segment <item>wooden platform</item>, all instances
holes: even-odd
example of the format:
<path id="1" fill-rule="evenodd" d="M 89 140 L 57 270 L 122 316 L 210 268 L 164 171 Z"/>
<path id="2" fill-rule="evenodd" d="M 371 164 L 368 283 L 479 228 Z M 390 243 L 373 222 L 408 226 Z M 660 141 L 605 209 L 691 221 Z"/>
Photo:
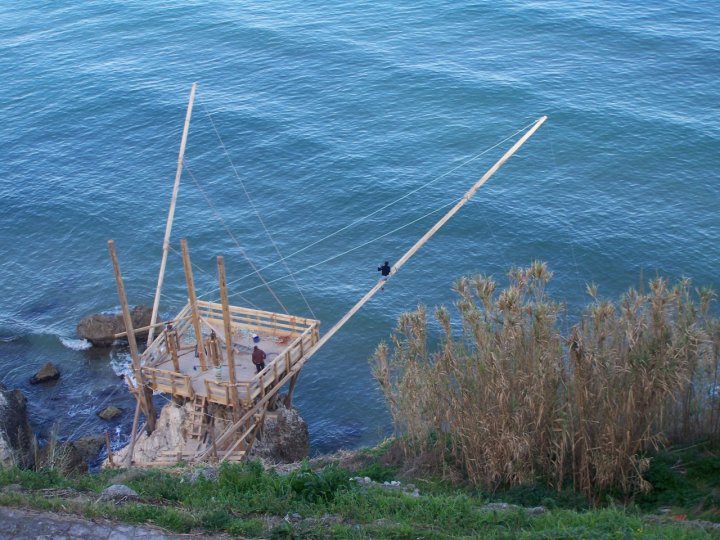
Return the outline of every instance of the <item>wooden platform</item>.
<path id="1" fill-rule="evenodd" d="M 244 407 L 249 407 L 257 397 L 263 396 L 274 387 L 318 340 L 319 321 L 234 306 L 230 308 L 232 333 L 233 363 L 235 370 L 235 383 L 230 382 L 227 345 L 225 344 L 221 304 L 198 301 L 198 309 L 203 337 L 199 340 L 201 347 L 211 332 L 215 332 L 220 345 L 221 359 L 220 379 L 216 375 L 216 371 L 208 359 L 207 369 L 203 370 L 197 348 L 198 342 L 188 316 L 190 309 L 189 304 L 176 316 L 174 329 L 178 336 L 179 346 L 177 357 L 179 370 L 176 370 L 166 342 L 167 332 L 161 333 L 141 357 L 143 379 L 155 391 L 186 398 L 205 397 L 208 402 L 232 406 L 232 390 L 236 391 L 240 404 Z M 267 354 L 265 369 L 258 374 L 251 358 L 254 335 L 260 336 L 258 346 Z"/>

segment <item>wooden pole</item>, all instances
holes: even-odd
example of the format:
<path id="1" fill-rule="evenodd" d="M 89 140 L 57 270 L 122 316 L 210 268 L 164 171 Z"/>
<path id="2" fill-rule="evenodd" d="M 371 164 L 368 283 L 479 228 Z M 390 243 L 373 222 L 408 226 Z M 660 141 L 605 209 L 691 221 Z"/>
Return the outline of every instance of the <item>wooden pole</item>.
<path id="1" fill-rule="evenodd" d="M 159 307 L 160 296 L 163 283 L 165 270 L 170 244 L 170 239 L 175 209 L 179 186 L 183 165 L 184 156 L 190 122 L 196 89 L 196 83 L 193 83 L 191 89 L 181 141 L 175 178 L 170 207 L 166 225 L 163 247 L 163 251 L 153 306 L 150 324 L 153 326 L 157 319 Z M 147 344 L 151 344 L 154 336 L 154 327 L 151 327 L 148 335 Z"/>
<path id="2" fill-rule="evenodd" d="M 267 394 L 257 402 L 237 421 L 224 432 L 217 440 L 217 444 L 224 444 L 243 424 L 253 414 L 266 404 L 279 389 L 296 375 L 304 364 L 371 298 L 385 285 L 386 281 L 380 280 L 319 340 L 307 352 L 293 367 L 291 371 L 275 386 L 274 391 Z M 391 270 L 391 275 L 395 274 L 403 264 L 409 260 L 411 256 L 459 210 L 477 191 L 528 139 L 547 120 L 547 116 L 543 116 L 478 180 L 455 206 L 446 214 L 395 263 Z M 199 456 L 201 460 L 206 453 Z"/>
<path id="3" fill-rule="evenodd" d="M 231 397 L 235 411 L 238 412 L 238 397 L 237 393 L 234 360 L 234 349 L 233 345 L 231 320 L 227 290 L 227 286 L 224 262 L 224 258 L 218 255 L 217 260 L 219 284 L 223 315 L 225 339 L 225 343 L 227 354 L 228 370 L 231 393 Z"/>
<path id="4" fill-rule="evenodd" d="M 111 467 L 115 467 L 112 450 L 109 433 L 106 429 L 105 434 L 105 439 L 108 456 L 108 460 Z"/>
<path id="5" fill-rule="evenodd" d="M 147 422 L 148 434 L 155 430 L 155 413 L 154 406 L 152 402 L 152 392 L 144 384 L 139 355 L 126 295 L 122 276 L 113 240 L 108 240 L 108 247 L 113 265 L 118 293 L 121 305 L 125 328 L 128 333 L 128 343 L 130 350 L 136 380 L 139 386 L 139 396 L 143 401 Z"/>
<path id="6" fill-rule="evenodd" d="M 189 303 L 190 303 L 192 321 L 195 333 L 197 346 L 197 351 L 202 371 L 206 371 L 208 368 L 206 361 L 200 321 L 197 305 L 197 300 L 195 290 L 191 264 L 188 247 L 186 239 L 182 239 L 181 243 L 184 271 L 186 279 Z"/>
<path id="7" fill-rule="evenodd" d="M 139 421 L 140 405 L 140 399 L 137 400 L 136 408 L 134 413 L 131 436 L 131 439 L 126 459 L 126 468 L 130 468 L 133 463 L 133 457 L 136 439 L 137 429 Z"/>
<path id="8" fill-rule="evenodd" d="M 158 322 L 153 325 L 149 325 L 147 326 L 134 329 L 135 333 L 143 332 L 150 329 L 152 327 L 157 328 L 162 326 L 166 326 L 169 323 L 176 323 L 186 319 L 186 317 L 182 317 L 180 318 L 172 319 L 168 321 L 162 321 Z M 127 332 L 121 332 L 114 335 L 114 339 L 119 339 L 127 336 Z"/>

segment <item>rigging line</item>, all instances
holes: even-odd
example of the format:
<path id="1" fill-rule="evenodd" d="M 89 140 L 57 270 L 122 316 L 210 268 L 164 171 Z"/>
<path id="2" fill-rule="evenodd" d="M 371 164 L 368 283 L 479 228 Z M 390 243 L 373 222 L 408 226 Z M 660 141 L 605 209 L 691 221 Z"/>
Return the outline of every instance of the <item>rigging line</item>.
<path id="1" fill-rule="evenodd" d="M 191 177 L 215 215 L 219 219 L 229 236 L 235 243 L 237 247 L 253 269 L 265 286 L 281 307 L 286 314 L 290 314 L 289 313 L 285 306 L 272 289 L 267 282 L 236 238 L 205 192 L 202 188 L 186 160 L 183 160 L 184 167 L 186 168 Z"/>
<path id="2" fill-rule="evenodd" d="M 403 200 L 417 192 L 427 187 L 477 159 L 487 153 L 529 128 L 535 122 L 533 122 L 508 136 L 494 145 L 473 156 L 450 170 L 404 195 L 379 208 L 367 215 L 362 217 L 316 241 L 309 244 L 285 257 L 286 260 L 295 256 L 326 240 L 331 238 L 344 231 L 358 224 Z M 248 277 L 253 274 L 248 274 L 228 283 L 228 285 L 232 285 Z M 261 270 L 266 270 L 281 261 L 276 261 L 261 268 Z"/>
<path id="3" fill-rule="evenodd" d="M 294 284 L 314 319 L 318 319 L 317 318 L 294 275 L 282 255 L 275 241 L 267 227 L 261 215 L 249 194 L 244 182 L 240 176 L 223 140 L 222 139 L 213 119 L 205 105 L 204 100 L 200 99 L 204 111 L 209 120 L 231 166 L 237 179 L 238 179 L 249 203 L 255 213 L 274 249 L 278 256 L 279 261 L 283 262 L 285 269 L 292 278 Z"/>
<path id="4" fill-rule="evenodd" d="M 303 268 L 296 272 L 297 273 L 303 272 L 317 267 L 368 245 L 414 224 L 455 204 L 463 198 L 461 197 L 450 202 L 408 223 L 390 231 L 338 254 L 332 256 L 322 261 Z M 258 288 L 259 286 L 249 288 L 234 294 L 246 293 Z M 270 281 L 272 283 L 290 277 L 286 275 Z"/>
<path id="5" fill-rule="evenodd" d="M 215 276 L 211 273 L 203 269 L 194 263 L 191 262 L 192 267 L 204 274 L 208 276 L 214 280 Z M 241 295 L 238 295 L 241 299 L 249 305 L 258 310 L 260 310 L 260 308 L 247 298 Z M 170 244 L 169 249 L 175 254 L 182 258 L 182 254 L 179 252 Z"/>
<path id="6" fill-rule="evenodd" d="M 95 418 L 95 415 L 91 413 L 67 438 L 68 441 L 71 441 L 76 434 L 92 419 Z M 106 398 L 96 409 L 99 411 L 102 411 L 104 406 L 117 392 L 124 385 L 118 385 Z"/>

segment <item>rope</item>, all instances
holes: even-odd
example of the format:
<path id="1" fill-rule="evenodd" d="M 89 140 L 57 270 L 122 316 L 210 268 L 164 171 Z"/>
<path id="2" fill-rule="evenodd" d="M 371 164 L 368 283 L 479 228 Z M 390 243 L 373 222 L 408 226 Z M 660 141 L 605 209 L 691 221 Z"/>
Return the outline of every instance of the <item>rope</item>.
<path id="1" fill-rule="evenodd" d="M 458 198 L 408 223 L 390 231 L 363 243 L 338 254 L 332 256 L 324 260 L 305 267 L 295 273 L 300 273 L 317 267 L 332 261 L 347 254 L 362 248 L 381 239 L 393 234 L 414 224 L 455 204 L 463 198 Z M 243 294 L 257 289 L 260 286 L 256 286 L 232 294 Z M 270 281 L 271 283 L 285 279 L 289 276 L 285 275 Z"/>
<path id="2" fill-rule="evenodd" d="M 384 205 L 370 213 L 331 233 L 318 240 L 311 243 L 305 246 L 285 257 L 285 261 L 309 249 L 322 242 L 331 238 L 394 205 L 423 189 L 431 185 L 468 164 L 476 160 L 520 133 L 528 129 L 535 122 L 532 122 L 490 147 L 469 158 L 453 168 L 439 176 L 425 183 L 402 196 Z M 233 285 L 253 274 L 248 274 L 228 283 L 228 285 Z M 259 269 L 263 271 L 277 264 L 282 261 L 276 261 Z M 211 294 L 220 289 L 215 289 L 206 294 Z"/>
<path id="3" fill-rule="evenodd" d="M 231 166 L 233 171 L 241 186 L 250 205 L 255 213 L 274 249 L 278 256 L 278 260 L 282 262 L 287 272 L 292 278 L 294 284 L 301 296 L 312 316 L 315 320 L 317 318 L 293 274 L 282 255 L 276 243 L 266 225 L 260 213 L 254 203 L 245 185 L 236 168 L 215 124 L 213 119 L 206 107 L 204 101 L 200 99 L 204 111 L 209 120 Z"/>
<path id="4" fill-rule="evenodd" d="M 256 266 L 249 257 L 236 238 L 205 192 L 200 185 L 186 160 L 183 161 L 185 167 L 206 201 L 208 205 L 222 224 L 228 235 L 234 242 L 241 253 L 253 269 L 254 273 L 256 273 L 265 286 L 281 307 L 286 314 L 290 314 L 289 313 L 285 306 L 269 285 Z M 213 292 L 219 290 L 214 288 Z"/>
<path id="5" fill-rule="evenodd" d="M 72 433 L 67 439 L 67 440 L 71 441 L 76 434 L 77 434 L 79 430 L 87 424 L 90 419 L 94 418 L 94 413 L 90 413 L 84 422 L 79 425 Z M 123 385 L 118 385 L 112 392 L 111 394 L 107 396 L 105 400 L 98 406 L 97 405 L 97 410 L 102 410 L 105 404 L 110 400 Z"/>

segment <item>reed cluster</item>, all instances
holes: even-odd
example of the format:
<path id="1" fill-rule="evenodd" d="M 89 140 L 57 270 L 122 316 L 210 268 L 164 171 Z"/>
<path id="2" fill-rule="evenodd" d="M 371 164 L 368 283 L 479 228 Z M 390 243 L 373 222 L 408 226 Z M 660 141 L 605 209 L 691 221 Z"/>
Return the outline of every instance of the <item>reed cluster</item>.
<path id="1" fill-rule="evenodd" d="M 719 434 L 720 388 L 717 381 L 720 337 L 720 324 L 709 315 L 713 293 L 705 288 L 694 294 L 688 279 L 671 286 L 661 277 L 650 282 L 647 292 L 630 289 L 617 304 L 599 299 L 595 285 L 588 288 L 592 301 L 577 324 L 570 326 L 560 304 L 550 299 L 545 289 L 552 276 L 545 263 L 535 262 L 528 268 L 511 270 L 507 287 L 501 290 L 493 279 L 485 276 L 462 278 L 455 283 L 459 319 L 454 321 L 446 307 L 437 308 L 430 322 L 424 307 L 401 316 L 390 346 L 381 343 L 374 356 L 374 374 L 385 395 L 405 454 L 410 462 L 461 475 L 486 488 L 543 481 L 558 489 L 570 485 L 591 499 L 610 489 L 629 494 L 651 488 L 642 476 L 649 463 L 645 453 L 671 440 L 678 443 Z M 441 330 L 436 338 L 429 335 L 428 324 L 437 321 Z"/>

